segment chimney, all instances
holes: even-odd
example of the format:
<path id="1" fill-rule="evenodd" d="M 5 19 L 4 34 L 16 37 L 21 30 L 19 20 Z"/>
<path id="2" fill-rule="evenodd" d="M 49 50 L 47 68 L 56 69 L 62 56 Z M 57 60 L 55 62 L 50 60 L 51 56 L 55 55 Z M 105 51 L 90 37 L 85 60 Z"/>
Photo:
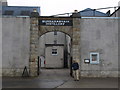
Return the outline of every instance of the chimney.
<path id="1" fill-rule="evenodd" d="M 33 12 L 37 12 L 37 10 L 35 9 L 33 9 Z"/>
<path id="2" fill-rule="evenodd" d="M 74 10 L 74 13 L 78 13 L 78 10 Z"/>
<path id="3" fill-rule="evenodd" d="M 8 6 L 7 0 L 2 0 L 2 6 Z"/>
<path id="4" fill-rule="evenodd" d="M 36 7 L 35 9 L 34 7 L 33 12 L 32 11 L 30 16 L 33 17 L 39 17 L 39 12 L 38 14 Z"/>
<path id="5" fill-rule="evenodd" d="M 76 18 L 80 18 L 81 17 L 79 12 L 77 11 L 79 10 L 74 10 L 73 14 L 70 16 Z"/>

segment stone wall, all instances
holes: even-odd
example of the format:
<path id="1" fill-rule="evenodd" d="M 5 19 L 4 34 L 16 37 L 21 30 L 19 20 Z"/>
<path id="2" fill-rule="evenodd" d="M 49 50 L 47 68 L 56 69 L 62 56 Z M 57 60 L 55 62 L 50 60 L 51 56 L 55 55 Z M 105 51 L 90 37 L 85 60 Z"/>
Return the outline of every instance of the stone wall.
<path id="1" fill-rule="evenodd" d="M 37 76 L 37 67 L 38 53 L 39 37 L 45 33 L 56 30 L 67 34 L 71 37 L 72 41 L 72 51 L 73 59 L 78 60 L 78 61 L 80 65 L 80 73 L 81 77 L 117 77 L 118 73 L 118 19 L 116 18 L 73 18 L 73 26 L 39 26 L 39 29 L 38 26 L 38 19 L 36 18 L 22 17 L 3 17 L 2 23 L 3 29 L 1 30 L 3 30 L 2 34 L 3 34 L 2 38 L 3 50 L 2 55 L 3 53 L 3 63 L 2 61 L 3 69 L 3 75 L 6 76 L 21 76 L 24 68 L 26 65 L 29 69 L 30 67 L 30 72 L 31 76 Z M 100 60 L 98 64 L 88 64 L 84 63 L 84 59 L 90 59 L 90 53 L 92 52 L 99 52 L 100 56 Z"/>
<path id="2" fill-rule="evenodd" d="M 44 26 L 40 25 L 39 26 L 39 36 L 40 36 L 48 32 L 57 31 L 63 32 L 64 33 L 70 36 L 71 38 L 72 36 L 72 26 L 46 26 L 42 25 Z M 64 18 L 66 17 L 60 18 L 59 17 L 57 18 L 58 17 L 53 18 L 45 17 L 47 18 L 41 17 L 40 16 L 39 20 L 45 20 L 43 19 L 47 20 L 45 19 L 50 20 L 72 20 L 72 18 Z"/>
<path id="3" fill-rule="evenodd" d="M 32 17 L 30 21 L 30 63 L 29 61 L 30 69 L 29 67 L 30 71 L 30 76 L 37 76 L 38 74 L 37 69 L 38 71 L 38 63 L 39 49 L 38 51 L 39 47 L 39 34 L 38 30 L 39 32 L 38 27 L 38 18 Z"/>
<path id="4" fill-rule="evenodd" d="M 2 20 L 2 27 L 3 25 L 2 32 L 2 46 L 3 44 L 2 51 L 2 57 L 3 57 L 2 61 L 2 65 L 3 69 L 2 68 L 3 74 L 3 76 L 21 76 L 25 66 L 27 66 L 28 69 L 29 67 L 29 57 L 30 41 L 30 18 L 28 17 L 3 17 Z"/>
<path id="5" fill-rule="evenodd" d="M 117 77 L 118 75 L 118 21 L 117 19 L 109 18 L 90 18 L 83 18 L 85 19 L 81 19 L 80 23 L 80 27 L 79 27 L 81 31 L 80 32 L 81 40 L 80 38 L 81 54 L 81 63 L 80 61 L 81 67 L 80 66 L 81 71 L 81 76 L 84 77 Z M 90 59 L 90 52 L 98 52 L 100 55 L 100 59 L 99 64 L 86 64 L 84 63 L 84 59 Z"/>

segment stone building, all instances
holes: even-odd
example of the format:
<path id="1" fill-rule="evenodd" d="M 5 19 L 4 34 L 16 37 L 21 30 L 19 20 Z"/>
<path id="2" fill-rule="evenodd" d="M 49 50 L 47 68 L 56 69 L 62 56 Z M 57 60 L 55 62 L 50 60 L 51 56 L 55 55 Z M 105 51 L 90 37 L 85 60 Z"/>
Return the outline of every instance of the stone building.
<path id="1" fill-rule="evenodd" d="M 81 17 L 77 15 L 75 15 L 79 13 L 74 13 L 74 15 L 67 17 L 59 17 L 31 16 L 33 17 L 27 16 L 16 16 L 4 15 L 0 18 L 2 18 L 2 45 L 3 43 L 2 52 L 3 56 L 1 57 L 3 58 L 2 63 L 2 72 L 3 76 L 21 76 L 25 67 L 26 66 L 30 76 L 37 76 L 38 74 L 38 60 L 39 62 L 38 56 L 41 55 L 48 55 L 57 54 L 56 49 L 56 47 L 58 51 L 63 52 L 65 48 L 64 48 L 66 44 L 69 57 L 68 60 L 70 61 L 75 60 L 79 63 L 80 67 L 80 76 L 83 77 L 118 77 L 118 26 L 119 18 L 115 17 Z M 59 66 L 62 67 L 63 60 L 59 60 L 60 64 Z M 52 63 L 48 61 L 49 63 L 46 62 L 47 66 L 48 65 Z M 57 30 L 57 36 L 59 37 L 56 37 L 56 32 Z M 48 56 L 52 59 L 54 57 Z M 65 39 L 67 35 L 68 39 Z M 67 40 L 67 42 L 65 41 L 63 40 Z M 53 60 L 57 60 L 59 59 L 55 59 Z M 46 53 L 51 52 L 48 54 Z"/>
<path id="2" fill-rule="evenodd" d="M 111 17 L 103 19 L 99 18 L 79 18 L 80 22 L 79 28 L 80 28 L 80 53 L 80 66 L 81 76 L 92 77 L 117 77 L 118 67 L 118 19 L 116 18 L 109 18 Z M 2 25 L 3 23 L 3 75 L 6 76 L 21 76 L 22 73 L 25 66 L 29 69 L 30 64 L 29 59 L 30 55 L 30 18 L 28 17 L 3 17 L 2 20 L 3 20 Z M 96 58 L 95 61 L 91 59 L 94 57 Z M 7 27 L 5 27 L 6 25 L 7 23 Z M 71 47 L 74 48 L 76 47 Z M 74 49 L 77 50 L 79 49 Z M 23 24 L 24 22 L 24 26 Z"/>
<path id="3" fill-rule="evenodd" d="M 63 68 L 64 66 L 64 44 L 46 44 L 45 51 L 45 59 L 46 59 L 45 63 L 45 67 L 48 68 Z"/>

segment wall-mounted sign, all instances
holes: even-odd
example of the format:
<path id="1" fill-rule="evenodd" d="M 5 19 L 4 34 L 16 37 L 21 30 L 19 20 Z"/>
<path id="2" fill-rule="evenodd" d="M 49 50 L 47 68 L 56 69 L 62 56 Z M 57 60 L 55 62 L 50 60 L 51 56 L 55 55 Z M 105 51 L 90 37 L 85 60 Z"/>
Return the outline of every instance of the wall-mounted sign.
<path id="1" fill-rule="evenodd" d="M 84 63 L 89 64 L 90 63 L 90 59 L 84 59 Z"/>
<path id="2" fill-rule="evenodd" d="M 39 25 L 48 26 L 72 26 L 72 20 L 39 20 Z"/>

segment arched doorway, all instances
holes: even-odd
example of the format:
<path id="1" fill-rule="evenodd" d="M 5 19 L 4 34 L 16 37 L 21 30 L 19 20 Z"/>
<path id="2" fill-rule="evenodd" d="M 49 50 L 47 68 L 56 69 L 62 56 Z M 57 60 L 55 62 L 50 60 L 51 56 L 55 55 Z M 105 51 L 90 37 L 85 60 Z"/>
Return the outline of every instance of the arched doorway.
<path id="1" fill-rule="evenodd" d="M 56 69 L 54 68 L 58 69 L 57 68 L 59 69 L 62 68 L 66 68 L 70 67 L 70 63 L 71 51 L 71 37 L 66 34 L 62 32 L 56 31 L 52 32 L 48 32 L 42 35 L 39 39 L 39 55 L 41 63 L 41 65 L 40 63 L 41 68 L 51 68 Z"/>
<path id="2" fill-rule="evenodd" d="M 30 76 L 37 76 L 38 68 L 38 49 L 39 37 L 48 32 L 57 31 L 65 33 L 70 36 L 72 40 L 71 45 L 72 43 L 72 51 L 71 55 L 72 59 L 76 60 L 79 64 L 80 62 L 80 31 L 79 27 L 80 23 L 80 18 L 66 17 L 33 17 L 31 18 L 30 37 L 30 69 L 29 67 L 30 71 Z"/>

